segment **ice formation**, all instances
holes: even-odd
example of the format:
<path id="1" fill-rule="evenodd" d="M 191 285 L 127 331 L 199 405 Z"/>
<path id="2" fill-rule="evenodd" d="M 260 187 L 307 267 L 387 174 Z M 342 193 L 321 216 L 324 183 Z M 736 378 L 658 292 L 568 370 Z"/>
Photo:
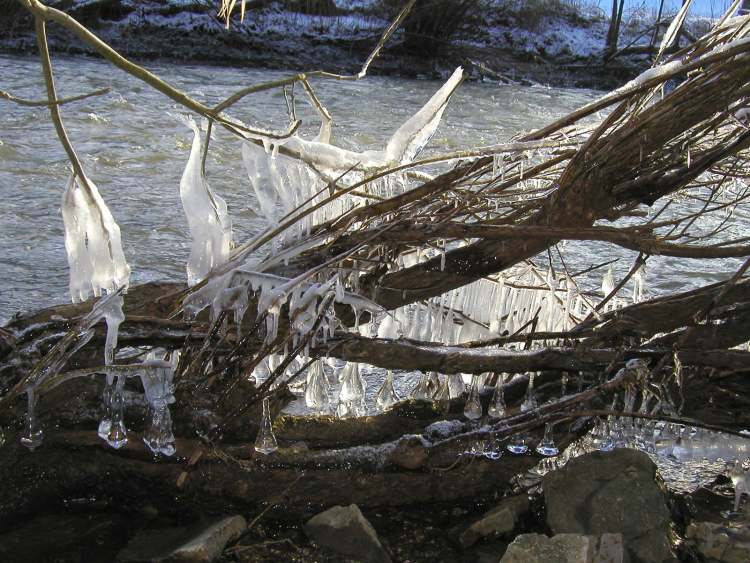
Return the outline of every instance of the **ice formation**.
<path id="1" fill-rule="evenodd" d="M 553 436 L 553 424 L 547 423 L 545 426 L 544 436 L 537 446 L 536 451 L 541 455 L 551 457 L 559 454 L 559 450 L 555 444 Z"/>
<path id="2" fill-rule="evenodd" d="M 108 208 L 101 197 L 95 184 L 88 178 L 83 181 L 72 174 L 63 195 L 61 209 L 65 231 L 65 243 L 70 273 L 70 292 L 73 302 L 85 301 L 90 295 L 99 296 L 103 291 L 110 292 L 129 285 L 130 268 L 126 262 L 122 248 L 120 230 Z"/>
<path id="3" fill-rule="evenodd" d="M 36 414 L 36 405 L 37 395 L 34 387 L 29 387 L 26 392 L 27 398 L 27 413 L 26 426 L 20 437 L 20 443 L 32 451 L 42 444 L 43 438 L 43 431 L 39 424 Z"/>
<path id="4" fill-rule="evenodd" d="M 355 362 L 347 362 L 340 375 L 341 383 L 337 413 L 341 416 L 356 416 L 364 412 L 364 401 L 366 384 L 360 373 L 359 364 Z"/>
<path id="5" fill-rule="evenodd" d="M 120 291 L 110 297 L 100 306 L 100 310 L 105 319 L 107 326 L 107 332 L 105 344 L 105 366 L 113 366 L 117 344 L 120 324 L 125 320 L 123 309 L 124 300 Z M 106 379 L 102 399 L 104 413 L 98 428 L 98 434 L 102 439 L 107 440 L 112 426 L 112 399 L 114 391 L 114 379 L 115 375 L 112 370 L 106 370 Z"/>
<path id="6" fill-rule="evenodd" d="M 305 393 L 305 401 L 307 406 L 318 411 L 323 412 L 327 411 L 329 404 L 329 385 L 323 369 L 323 362 L 319 360 L 313 363 L 310 367 L 307 374 Z"/>
<path id="7" fill-rule="evenodd" d="M 428 300 L 423 304 L 412 304 L 389 312 L 393 319 L 382 317 L 377 336 L 384 338 L 396 338 L 401 335 L 416 340 L 441 343 L 449 345 L 497 337 L 504 333 L 512 335 L 536 318 L 536 331 L 561 332 L 571 329 L 590 312 L 593 305 L 590 299 L 581 294 L 573 281 L 566 277 L 556 281 L 549 271 L 542 271 L 530 266 L 513 269 L 500 276 L 479 280 Z M 639 297 L 644 293 L 642 283 L 636 290 Z M 622 302 L 618 299 L 614 306 L 621 306 Z M 405 268 L 413 264 L 403 262 Z"/>
<path id="8" fill-rule="evenodd" d="M 459 67 L 422 108 L 397 129 L 383 149 L 358 152 L 337 147 L 319 136 L 309 141 L 297 135 L 271 144 L 267 139 L 257 138 L 243 142 L 241 151 L 243 163 L 258 204 L 257 212 L 268 219 L 272 225 L 278 223 L 282 217 L 299 209 L 322 204 L 330 197 L 329 183 L 338 179 L 340 184 L 349 185 L 363 180 L 378 171 L 394 167 L 414 160 L 434 134 L 449 100 L 463 79 L 463 69 Z M 344 194 L 326 203 L 296 223 L 293 229 L 286 230 L 281 237 L 282 243 L 303 239 L 312 226 L 344 214 L 360 203 L 360 199 L 350 194 Z M 390 197 L 404 190 L 408 186 L 404 174 L 395 173 L 367 183 L 363 190 L 382 197 Z"/>
<path id="9" fill-rule="evenodd" d="M 389 410 L 399 399 L 394 389 L 393 380 L 393 373 L 391 370 L 387 370 L 383 383 L 376 396 L 376 404 L 381 411 Z"/>
<path id="10" fill-rule="evenodd" d="M 262 416 L 259 429 L 254 446 L 254 449 L 259 453 L 266 455 L 270 454 L 278 449 L 277 441 L 273 432 L 273 424 L 270 412 L 270 405 L 268 397 L 264 397 L 262 404 Z"/>
<path id="11" fill-rule="evenodd" d="M 143 436 L 143 440 L 147 447 L 155 454 L 170 456 L 176 452 L 175 439 L 172 429 L 172 422 L 169 407 L 175 400 L 173 393 L 173 367 L 170 362 L 162 360 L 148 359 L 144 364 L 140 375 L 145 394 L 145 398 L 149 405 L 150 423 Z"/>
<path id="12" fill-rule="evenodd" d="M 457 398 L 465 392 L 465 384 L 461 375 L 462 374 L 450 374 L 448 377 L 448 386 L 450 398 Z"/>
<path id="13" fill-rule="evenodd" d="M 186 123 L 192 129 L 194 136 L 188 161 L 180 182 L 180 195 L 188 223 L 192 241 L 190 254 L 187 265 L 187 273 L 188 285 L 194 285 L 203 279 L 211 269 L 226 262 L 229 256 L 232 235 L 231 224 L 225 201 L 214 193 L 209 186 L 202 169 L 202 151 L 201 132 L 192 118 L 187 118 Z"/>
<path id="14" fill-rule="evenodd" d="M 488 416 L 492 419 L 500 419 L 506 416 L 506 405 L 504 397 L 504 379 L 501 374 L 497 379 L 488 408 Z"/>
<path id="15" fill-rule="evenodd" d="M 479 396 L 479 376 L 473 376 L 470 391 L 464 407 L 464 416 L 471 420 L 477 420 L 481 418 L 483 411 Z"/>

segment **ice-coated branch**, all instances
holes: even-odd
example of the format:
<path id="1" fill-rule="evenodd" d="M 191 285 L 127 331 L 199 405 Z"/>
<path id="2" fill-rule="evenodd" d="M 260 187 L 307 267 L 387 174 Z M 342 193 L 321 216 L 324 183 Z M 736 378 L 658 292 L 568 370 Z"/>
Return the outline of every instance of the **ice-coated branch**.
<path id="1" fill-rule="evenodd" d="M 100 195 L 95 184 L 84 176 L 82 180 L 72 175 L 63 194 L 61 208 L 65 230 L 65 244 L 70 272 L 70 294 L 74 302 L 84 301 L 92 294 L 98 297 L 102 291 L 110 292 L 129 285 L 130 268 L 126 262 L 121 243 L 120 229 Z"/>
<path id="2" fill-rule="evenodd" d="M 111 92 L 111 88 L 106 87 L 84 94 L 58 99 L 53 101 L 45 100 L 29 100 L 20 98 L 4 91 L 0 90 L 0 97 L 23 106 L 32 107 L 40 107 L 47 106 L 47 107 L 55 105 L 59 106 L 97 96 L 105 95 Z"/>
<path id="3" fill-rule="evenodd" d="M 213 193 L 206 179 L 202 169 L 201 133 L 197 125 L 191 118 L 187 118 L 186 123 L 192 130 L 194 135 L 189 158 L 180 182 L 180 194 L 184 210 L 187 218 L 192 240 L 191 250 L 187 265 L 187 273 L 188 285 L 193 286 L 207 276 L 210 270 L 226 262 L 229 256 L 231 240 L 231 224 L 225 201 Z"/>
<path id="4" fill-rule="evenodd" d="M 120 238 L 120 229 L 100 195 L 95 184 L 87 178 L 80 161 L 67 135 L 58 106 L 53 103 L 57 98 L 46 36 L 45 22 L 36 16 L 35 25 L 44 78 L 50 105 L 50 112 L 56 131 L 73 167 L 74 172 L 63 195 L 62 212 L 65 229 L 65 242 L 70 271 L 70 291 L 73 301 L 83 301 L 92 293 L 98 296 L 102 290 L 111 292 L 120 287 L 128 288 L 130 269 L 125 259 Z"/>

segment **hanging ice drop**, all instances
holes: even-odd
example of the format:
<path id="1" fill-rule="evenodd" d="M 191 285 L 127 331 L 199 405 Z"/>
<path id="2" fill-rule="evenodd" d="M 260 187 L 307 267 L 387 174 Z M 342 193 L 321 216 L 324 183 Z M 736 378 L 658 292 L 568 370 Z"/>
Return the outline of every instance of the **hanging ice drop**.
<path id="1" fill-rule="evenodd" d="M 270 405 L 268 397 L 264 397 L 262 404 L 262 417 L 260 426 L 253 449 L 262 454 L 267 455 L 277 450 L 278 446 L 273 430 L 272 420 L 270 414 Z"/>
<path id="2" fill-rule="evenodd" d="M 481 418 L 483 411 L 479 396 L 479 377 L 476 375 L 472 375 L 472 382 L 469 394 L 464 409 L 464 416 L 471 420 L 477 420 Z"/>
<path id="3" fill-rule="evenodd" d="M 328 383 L 323 368 L 322 361 L 318 360 L 311 365 L 307 375 L 307 381 L 305 391 L 305 401 L 307 406 L 318 411 L 323 411 L 327 410 L 329 406 L 328 387 Z"/>
<path id="4" fill-rule="evenodd" d="M 448 376 L 448 383 L 450 398 L 454 398 L 458 397 L 465 392 L 465 386 L 461 373 L 455 373 Z"/>
<path id="5" fill-rule="evenodd" d="M 549 422 L 545 427 L 544 436 L 536 448 L 538 454 L 549 457 L 558 455 L 559 451 L 554 442 L 553 433 L 553 425 Z"/>
<path id="6" fill-rule="evenodd" d="M 111 404 L 111 411 L 112 413 L 111 424 L 107 439 L 108 444 L 115 449 L 119 449 L 127 443 L 127 431 L 124 425 L 124 405 L 123 390 L 125 375 L 120 375 L 117 379 L 112 395 Z"/>
<path id="7" fill-rule="evenodd" d="M 20 443 L 32 451 L 41 445 L 43 440 L 43 431 L 40 426 L 36 414 L 36 406 L 37 396 L 34 387 L 29 387 L 26 392 L 27 396 L 27 403 L 28 407 L 26 421 L 26 427 L 24 431 L 21 435 Z"/>
<path id="8" fill-rule="evenodd" d="M 492 419 L 499 419 L 506 416 L 506 405 L 504 397 L 504 378 L 503 374 L 499 374 L 495 386 L 488 408 L 488 416 Z"/>
<path id="9" fill-rule="evenodd" d="M 393 374 L 391 370 L 388 370 L 382 385 L 376 396 L 376 404 L 381 411 L 385 411 L 393 406 L 399 399 L 393 387 Z"/>

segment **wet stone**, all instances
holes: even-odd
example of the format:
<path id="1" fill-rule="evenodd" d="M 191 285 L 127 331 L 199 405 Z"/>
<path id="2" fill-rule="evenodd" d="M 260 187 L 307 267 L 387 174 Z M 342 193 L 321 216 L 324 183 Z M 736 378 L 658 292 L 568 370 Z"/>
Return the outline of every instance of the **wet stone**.
<path id="1" fill-rule="evenodd" d="M 542 480 L 546 507 L 546 523 L 554 534 L 569 533 L 588 535 L 599 535 L 607 533 L 621 533 L 630 559 L 634 563 L 649 562 L 660 563 L 671 558 L 668 536 L 670 517 L 664 492 L 656 479 L 656 466 L 645 453 L 628 449 L 618 449 L 611 452 L 593 452 L 572 460 L 560 469 L 544 476 Z"/>
<path id="2" fill-rule="evenodd" d="M 603 534 L 599 536 L 590 536 L 575 534 L 560 534 L 550 537 L 539 534 L 521 534 L 509 545 L 500 563 L 526 563 L 533 562 L 556 563 L 624 563 L 625 559 L 622 536 L 618 534 Z"/>
<path id="3" fill-rule="evenodd" d="M 713 522 L 693 522 L 688 527 L 686 534 L 686 539 L 695 546 L 699 553 L 709 561 L 716 561 L 724 563 L 745 563 L 750 561 L 750 526 L 745 522 L 729 522 L 725 524 Z"/>
<path id="4" fill-rule="evenodd" d="M 335 506 L 311 518 L 304 526 L 304 530 L 308 537 L 318 544 L 335 552 L 365 563 L 390 563 L 391 559 L 383 547 L 374 528 L 361 512 L 357 505 L 352 504 L 347 507 L 341 506 Z"/>
<path id="5" fill-rule="evenodd" d="M 528 496 L 524 494 L 503 499 L 498 506 L 489 511 L 480 519 L 469 526 L 460 536 L 459 540 L 463 548 L 470 547 L 482 538 L 507 534 L 514 530 L 521 516 L 529 510 L 529 501 Z"/>
<path id="6" fill-rule="evenodd" d="M 133 536 L 127 546 L 118 554 L 117 561 L 123 563 L 157 562 L 172 563 L 201 563 L 214 561 L 220 556 L 226 545 L 240 537 L 246 531 L 247 523 L 242 516 L 237 515 L 220 519 L 207 524 L 197 524 L 188 528 L 155 528 L 142 531 Z"/>

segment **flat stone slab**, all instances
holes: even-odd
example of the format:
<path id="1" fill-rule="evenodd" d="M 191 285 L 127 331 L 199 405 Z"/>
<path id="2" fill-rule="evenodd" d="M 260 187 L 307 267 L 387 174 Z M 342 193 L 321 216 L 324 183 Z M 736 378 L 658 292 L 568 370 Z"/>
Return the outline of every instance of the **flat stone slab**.
<path id="1" fill-rule="evenodd" d="M 362 513 L 356 504 L 352 504 L 346 507 L 342 506 L 336 506 L 314 516 L 304 525 L 304 530 L 308 537 L 318 544 L 338 553 L 365 563 L 390 563 L 391 559 L 379 540 L 376 531 Z"/>
<path id="2" fill-rule="evenodd" d="M 238 539 L 247 529 L 247 522 L 242 516 L 236 515 L 205 523 L 198 524 L 185 528 L 159 528 L 144 530 L 134 535 L 126 547 L 118 554 L 117 561 L 123 563 L 206 563 L 218 559 L 228 542 Z"/>
<path id="3" fill-rule="evenodd" d="M 576 534 L 560 534 L 550 537 L 540 534 L 523 534 L 516 537 L 514 541 L 510 544 L 500 562 L 503 563 L 623 563 L 625 558 L 622 536 L 618 534 L 603 534 L 599 536 L 591 536 Z"/>
<path id="4" fill-rule="evenodd" d="M 527 494 L 504 498 L 496 507 L 489 511 L 480 519 L 468 527 L 460 536 L 459 540 L 463 548 L 470 547 L 482 538 L 507 534 L 514 530 L 520 517 L 529 510 L 529 500 Z"/>
<path id="5" fill-rule="evenodd" d="M 686 538 L 695 545 L 698 550 L 705 558 L 724 563 L 747 563 L 750 559 L 750 527 L 747 522 L 737 523 L 693 522 L 687 527 Z"/>

